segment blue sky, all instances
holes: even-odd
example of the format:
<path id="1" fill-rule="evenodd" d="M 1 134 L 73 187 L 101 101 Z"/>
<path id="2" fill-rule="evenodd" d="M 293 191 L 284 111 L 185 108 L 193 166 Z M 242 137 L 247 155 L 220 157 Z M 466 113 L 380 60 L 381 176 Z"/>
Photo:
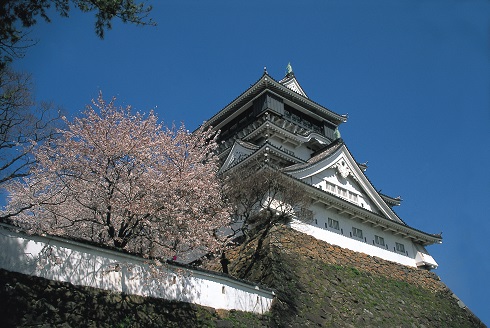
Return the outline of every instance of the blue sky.
<path id="1" fill-rule="evenodd" d="M 130 104 L 139 111 L 155 110 L 166 123 L 184 121 L 191 130 L 222 108 L 261 77 L 264 65 L 277 81 L 284 76 L 287 63 L 291 62 L 298 81 L 311 99 L 340 114 L 349 114 L 349 121 L 340 128 L 342 136 L 358 162 L 369 162 L 367 174 L 377 189 L 388 195 L 401 196 L 404 200 L 396 212 L 411 226 L 430 233 L 443 232 L 443 244 L 430 246 L 429 250 L 441 267 L 434 272 L 489 326 L 490 226 L 490 171 L 486 166 L 490 161 L 490 0 L 368 1 L 247 1 L 154 1 L 152 16 L 158 27 L 137 27 L 116 22 L 102 42 L 95 36 L 92 16 L 74 11 L 69 19 L 54 17 L 51 24 L 39 23 L 30 34 L 39 43 L 28 51 L 25 58 L 14 63 L 14 68 L 31 73 L 34 81 L 36 98 L 62 106 L 70 117 L 76 116 L 101 89 L 106 98 L 116 96 L 120 105 Z"/>

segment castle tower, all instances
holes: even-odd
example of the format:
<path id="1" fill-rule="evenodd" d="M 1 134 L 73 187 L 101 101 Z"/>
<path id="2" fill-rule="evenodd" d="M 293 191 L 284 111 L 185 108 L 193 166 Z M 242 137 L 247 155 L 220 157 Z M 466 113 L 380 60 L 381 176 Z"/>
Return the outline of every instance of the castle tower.
<path id="1" fill-rule="evenodd" d="M 313 221 L 307 224 L 294 219 L 290 227 L 332 244 L 409 266 L 430 269 L 436 268 L 437 264 L 424 247 L 442 241 L 442 236 L 424 232 L 409 226 L 393 211 L 393 207 L 400 205 L 401 199 L 379 193 L 365 175 L 366 165 L 357 163 L 340 135 L 338 126 L 347 121 L 347 117 L 336 113 L 309 99 L 296 78 L 291 65 L 288 64 L 285 77 L 279 81 L 274 80 L 265 70 L 259 80 L 207 121 L 205 125 L 220 131 L 218 151 L 224 171 L 251 161 L 263 161 L 298 182 L 298 192 L 308 193 L 313 201 L 310 209 L 313 213 Z"/>

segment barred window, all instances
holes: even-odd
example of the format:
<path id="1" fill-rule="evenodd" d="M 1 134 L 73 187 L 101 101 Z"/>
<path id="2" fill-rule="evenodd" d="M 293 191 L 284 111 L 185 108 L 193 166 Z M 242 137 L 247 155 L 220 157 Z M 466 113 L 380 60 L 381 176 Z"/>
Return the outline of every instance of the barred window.
<path id="1" fill-rule="evenodd" d="M 405 250 L 404 245 L 400 243 L 396 243 L 396 251 L 403 253 L 405 253 Z"/>
<path id="2" fill-rule="evenodd" d="M 339 230 L 339 221 L 335 220 L 331 218 L 328 218 L 328 227 L 333 228 L 331 229 Z"/>
<path id="3" fill-rule="evenodd" d="M 352 231 L 353 236 L 354 236 L 361 239 L 363 238 L 363 235 L 362 230 L 354 227 L 353 226 Z"/>

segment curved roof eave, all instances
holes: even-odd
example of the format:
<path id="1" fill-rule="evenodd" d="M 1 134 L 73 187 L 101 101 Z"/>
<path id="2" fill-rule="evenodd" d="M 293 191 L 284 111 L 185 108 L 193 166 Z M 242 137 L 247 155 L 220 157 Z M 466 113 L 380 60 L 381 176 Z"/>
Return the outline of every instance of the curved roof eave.
<path id="1" fill-rule="evenodd" d="M 385 216 L 394 222 L 398 221 L 404 224 L 406 224 L 387 203 L 379 193 L 360 167 L 345 143 L 344 143 L 342 139 L 337 139 L 334 143 L 325 148 L 325 151 L 318 154 L 305 163 L 292 166 L 283 170 L 285 172 L 299 172 L 304 171 L 313 166 L 333 156 L 339 152 L 342 152 L 342 148 L 345 149 L 345 153 L 353 165 L 357 175 L 362 181 L 366 188 L 365 192 L 371 195 L 371 199 Z M 325 152 L 326 156 L 322 156 Z"/>
<path id="2" fill-rule="evenodd" d="M 286 137 L 293 140 L 297 140 L 299 142 L 307 142 L 313 139 L 320 140 L 324 141 L 325 139 L 329 139 L 316 132 L 312 131 L 305 136 L 300 136 L 292 133 L 280 127 L 273 122 L 269 121 L 265 121 L 258 127 L 252 131 L 248 134 L 242 137 L 243 140 L 246 140 L 252 138 L 264 130 L 269 129 L 273 130 L 277 133 Z"/>
<path id="3" fill-rule="evenodd" d="M 273 79 L 270 75 L 264 73 L 261 78 L 245 91 L 207 121 L 202 125 L 207 126 L 216 126 L 222 119 L 232 113 L 234 108 L 244 105 L 252 99 L 264 89 L 268 88 L 277 92 L 286 99 L 299 102 L 304 106 L 318 114 L 324 114 L 322 116 L 331 120 L 338 125 L 347 121 L 347 117 L 336 113 L 301 95 L 289 89 Z"/>
<path id="4" fill-rule="evenodd" d="M 322 200 L 326 203 L 333 204 L 341 208 L 346 210 L 345 213 L 350 214 L 352 219 L 358 219 L 364 222 L 367 222 L 384 227 L 386 231 L 389 230 L 399 234 L 405 235 L 420 243 L 425 246 L 442 242 L 442 236 L 428 233 L 409 226 L 404 223 L 394 221 L 355 205 L 334 195 L 306 183 L 285 173 L 281 172 L 284 176 L 289 178 L 307 188 L 308 191 L 320 201 Z"/>

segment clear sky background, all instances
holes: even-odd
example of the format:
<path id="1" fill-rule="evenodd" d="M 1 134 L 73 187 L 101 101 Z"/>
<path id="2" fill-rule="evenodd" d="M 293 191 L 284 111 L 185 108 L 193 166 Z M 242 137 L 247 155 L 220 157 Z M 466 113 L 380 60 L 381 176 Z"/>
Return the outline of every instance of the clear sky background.
<path id="1" fill-rule="evenodd" d="M 160 118 L 168 123 L 184 121 L 191 131 L 225 106 L 261 77 L 265 65 L 271 76 L 278 80 L 284 76 L 287 63 L 291 63 L 299 83 L 312 100 L 340 114 L 349 114 L 349 119 L 339 130 L 357 162 L 368 162 L 369 167 L 366 173 L 376 188 L 389 195 L 403 197 L 402 205 L 395 210 L 409 225 L 430 233 L 443 232 L 443 244 L 427 248 L 440 265 L 435 272 L 483 322 L 490 325 L 490 170 L 487 166 L 490 162 L 490 0 L 317 1 L 154 1 L 151 17 L 158 23 L 158 27 L 139 27 L 117 23 L 102 42 L 95 36 L 92 15 L 73 12 L 69 19 L 54 17 L 52 24 L 40 23 L 34 27 L 31 37 L 40 41 L 13 67 L 33 74 L 36 99 L 51 101 L 64 108 L 70 117 L 76 116 L 101 90 L 107 99 L 115 95 L 120 105 L 131 105 L 140 111 L 156 110 Z"/>

